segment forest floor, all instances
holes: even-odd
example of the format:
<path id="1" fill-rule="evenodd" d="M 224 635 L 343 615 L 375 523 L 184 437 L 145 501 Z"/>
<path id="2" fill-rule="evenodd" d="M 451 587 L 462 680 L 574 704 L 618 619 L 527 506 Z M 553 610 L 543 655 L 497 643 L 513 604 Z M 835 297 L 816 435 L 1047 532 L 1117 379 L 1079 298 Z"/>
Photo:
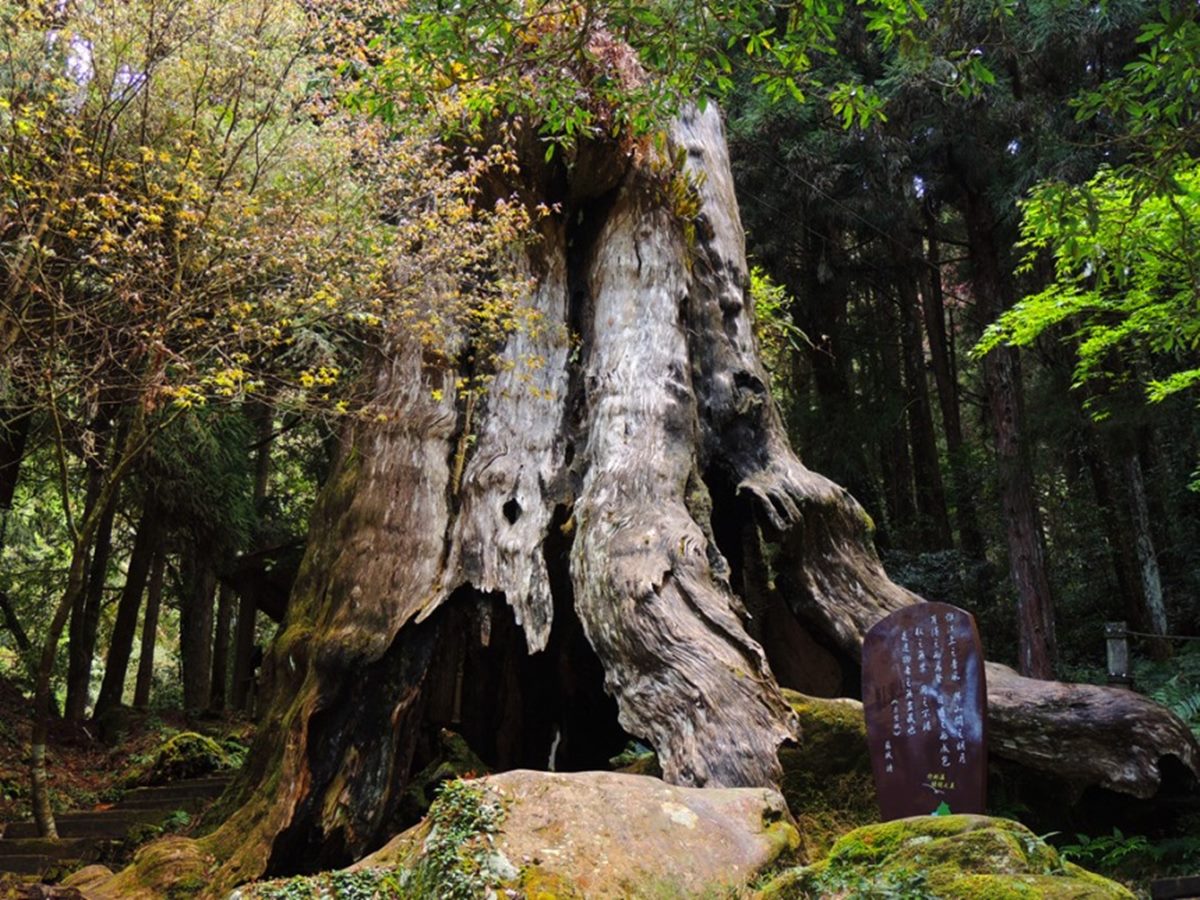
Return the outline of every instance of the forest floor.
<path id="1" fill-rule="evenodd" d="M 55 811 L 101 809 L 114 802 L 154 761 L 159 751 L 171 737 L 193 730 L 214 737 L 229 755 L 221 761 L 224 768 L 239 766 L 253 731 L 252 723 L 240 716 L 207 716 L 197 719 L 176 711 L 157 711 L 129 716 L 119 741 L 110 744 L 100 741 L 92 725 L 55 720 L 51 726 L 47 757 L 52 802 Z M 0 824 L 31 819 L 28 758 L 32 703 L 12 681 L 0 676 Z"/>

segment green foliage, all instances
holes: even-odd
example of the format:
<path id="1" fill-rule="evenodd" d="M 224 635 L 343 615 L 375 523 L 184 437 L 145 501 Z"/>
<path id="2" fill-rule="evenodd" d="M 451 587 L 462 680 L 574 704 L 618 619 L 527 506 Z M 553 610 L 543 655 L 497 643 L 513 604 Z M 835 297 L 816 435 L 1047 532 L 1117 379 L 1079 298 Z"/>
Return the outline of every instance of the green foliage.
<path id="1" fill-rule="evenodd" d="M 456 779 L 442 785 L 428 815 L 430 830 L 424 842 L 422 855 L 414 867 L 403 874 L 400 884 L 408 896 L 419 898 L 442 898 L 446 900 L 472 900 L 495 889 L 502 879 L 493 866 L 491 839 L 503 820 L 503 809 L 493 801 L 488 800 L 480 786 Z"/>
<path id="2" fill-rule="evenodd" d="M 825 84 L 815 73 L 817 57 L 830 54 L 839 30 L 861 14 L 869 37 L 905 56 L 925 45 L 921 29 L 930 17 L 919 0 L 802 0 L 796 3 L 759 4 L 742 0 L 711 0 L 693 5 L 673 0 L 607 0 L 586 4 L 561 0 L 473 0 L 448 9 L 429 0 L 402 3 L 380 0 L 367 12 L 342 13 L 341 31 L 366 48 L 351 65 L 363 85 L 356 102 L 389 120 L 430 115 L 474 133 L 498 116 L 522 116 L 536 125 L 550 160 L 559 146 L 569 150 L 580 139 L 636 138 L 657 130 L 682 102 L 698 96 L 726 96 L 742 74 L 770 101 L 805 102 L 810 91 L 827 94 L 841 116 L 863 125 L 885 119 L 881 97 L 870 88 L 842 83 Z"/>
<path id="3" fill-rule="evenodd" d="M 1192 730 L 1200 741 L 1200 642 L 1191 641 L 1173 658 L 1160 661 L 1141 659 L 1135 661 L 1134 673 L 1135 683 L 1139 689 L 1177 714 Z"/>
<path id="4" fill-rule="evenodd" d="M 259 900 L 384 900 L 409 896 L 402 892 L 398 874 L 392 870 L 379 868 L 366 868 L 353 871 L 338 871 L 315 876 L 289 879 L 284 881 L 255 885 L 249 895 Z"/>
<path id="5" fill-rule="evenodd" d="M 150 446 L 145 465 L 146 489 L 161 506 L 165 521 L 181 524 L 196 543 L 211 548 L 216 555 L 232 555 L 248 545 L 256 520 L 252 499 L 252 472 L 249 450 L 254 441 L 254 432 L 246 417 L 237 410 L 222 408 L 188 409 Z"/>
<path id="6" fill-rule="evenodd" d="M 475 785 L 456 779 L 443 783 L 428 816 L 429 831 L 419 849 L 420 857 L 411 868 L 370 867 L 351 872 L 334 872 L 254 885 L 245 889 L 247 896 L 256 900 L 382 900 L 387 897 L 408 900 L 471 900 L 491 894 L 511 873 L 498 872 L 492 855 L 491 840 L 503 819 L 503 809 L 486 798 L 482 789 Z"/>
<path id="7" fill-rule="evenodd" d="M 1065 845 L 1059 848 L 1063 855 L 1083 866 L 1105 872 L 1117 872 L 1130 857 L 1145 854 L 1150 848 L 1150 842 L 1144 836 L 1136 835 L 1125 836 L 1120 829 L 1114 827 L 1111 834 L 1097 837 L 1090 837 L 1084 834 L 1076 834 L 1077 843 Z"/>
<path id="8" fill-rule="evenodd" d="M 980 355 L 1003 343 L 1026 347 L 1047 332 L 1057 332 L 1070 344 L 1076 357 L 1075 384 L 1095 393 L 1111 392 L 1136 384 L 1147 401 L 1157 402 L 1200 383 L 1200 320 L 1195 311 L 1195 297 L 1200 286 L 1200 254 L 1196 234 L 1200 212 L 1200 165 L 1196 157 L 1200 127 L 1196 86 L 1200 76 L 1200 24 L 1195 6 L 1162 4 L 1157 17 L 1142 23 L 1136 41 L 1143 49 L 1119 74 L 1071 100 L 1079 121 L 1106 128 L 1111 160 L 1083 184 L 1055 177 L 1038 184 L 1021 205 L 1023 258 L 1018 273 L 1029 275 L 1048 262 L 1054 271 L 1046 286 L 1031 293 L 989 327 L 974 352 Z M 1112 411 L 1093 402 L 1093 414 L 1102 419 Z"/>
<path id="9" fill-rule="evenodd" d="M 1076 834 L 1074 843 L 1065 844 L 1059 848 L 1064 857 L 1107 876 L 1132 881 L 1144 881 L 1155 877 L 1176 874 L 1190 874 L 1200 862 L 1200 834 L 1187 828 L 1188 822 L 1184 819 L 1181 836 L 1152 839 L 1143 835 L 1127 835 L 1115 826 L 1110 834 L 1095 836 Z"/>
<path id="10" fill-rule="evenodd" d="M 769 371 L 778 373 L 777 382 L 781 382 L 785 374 L 785 364 L 790 355 L 801 352 L 804 345 L 809 344 L 808 338 L 796 325 L 793 319 L 792 306 L 794 302 L 783 285 L 777 284 L 760 266 L 752 266 L 750 272 L 749 296 L 753 307 L 755 332 L 764 363 Z"/>
<path id="11" fill-rule="evenodd" d="M 130 760 L 132 766 L 125 779 L 126 785 L 158 785 L 182 779 L 199 777 L 213 772 L 232 769 L 239 759 L 228 751 L 225 746 L 212 738 L 195 732 L 184 731 L 171 736 L 150 752 Z"/>
<path id="12" fill-rule="evenodd" d="M 1113 122 L 1121 143 L 1129 152 L 1128 174 L 1137 177 L 1144 189 L 1161 192 L 1170 182 L 1172 170 L 1187 166 L 1189 158 L 1194 157 L 1200 132 L 1200 93 L 1196 90 L 1200 76 L 1200 23 L 1195 5 L 1164 2 L 1159 4 L 1157 17 L 1141 25 L 1136 40 L 1142 51 L 1125 66 L 1121 74 L 1080 95 L 1073 103 L 1080 120 L 1107 119 Z"/>
<path id="13" fill-rule="evenodd" d="M 1022 247 L 1027 252 L 1021 270 L 1031 273 L 1043 255 L 1054 260 L 1054 279 L 1043 289 L 1026 297 L 989 328 L 974 351 L 980 355 L 1003 343 L 1028 346 L 1049 330 L 1063 326 L 1076 355 L 1075 385 L 1111 389 L 1140 378 L 1147 399 L 1157 402 L 1200 381 L 1195 353 L 1200 347 L 1200 317 L 1195 314 L 1195 297 L 1200 281 L 1200 246 L 1195 233 L 1200 225 L 1200 164 L 1173 171 L 1171 192 L 1139 196 L 1140 185 L 1133 176 L 1104 168 L 1084 186 L 1050 182 L 1040 185 L 1022 205 Z M 1150 363 L 1167 372 L 1151 375 Z"/>
<path id="14" fill-rule="evenodd" d="M 929 891 L 923 872 L 910 869 L 897 869 L 865 874 L 852 869 L 838 869 L 830 868 L 812 881 L 812 892 L 806 895 L 814 898 L 835 896 L 844 897 L 848 900 L 932 900 L 937 896 Z"/>
<path id="15" fill-rule="evenodd" d="M 1181 680 L 1182 676 L 1177 674 L 1152 693 L 1153 699 L 1170 709 L 1183 720 L 1200 740 L 1200 685 Z"/>

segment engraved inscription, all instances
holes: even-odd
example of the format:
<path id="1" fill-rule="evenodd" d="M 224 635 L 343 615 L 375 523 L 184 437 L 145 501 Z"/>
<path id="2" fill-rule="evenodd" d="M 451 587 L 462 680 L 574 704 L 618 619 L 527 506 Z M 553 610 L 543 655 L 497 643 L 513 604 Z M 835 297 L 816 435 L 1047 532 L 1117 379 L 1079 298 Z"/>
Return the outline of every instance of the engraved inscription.
<path id="1" fill-rule="evenodd" d="M 883 819 L 932 813 L 944 801 L 953 812 L 984 812 L 986 772 L 985 713 L 986 694 L 982 653 L 973 617 L 961 609 L 942 603 L 920 603 L 900 610 L 876 624 L 865 638 L 863 654 L 863 697 L 871 755 Z"/>

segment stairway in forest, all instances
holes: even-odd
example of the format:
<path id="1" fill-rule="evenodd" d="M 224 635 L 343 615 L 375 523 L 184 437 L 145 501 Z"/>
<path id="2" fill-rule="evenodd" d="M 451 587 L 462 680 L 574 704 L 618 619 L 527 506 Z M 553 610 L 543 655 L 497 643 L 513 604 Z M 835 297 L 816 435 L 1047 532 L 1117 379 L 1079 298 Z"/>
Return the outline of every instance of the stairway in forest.
<path id="1" fill-rule="evenodd" d="M 65 812 L 55 817 L 60 840 L 53 841 L 38 837 L 35 823 L 31 821 L 0 824 L 0 875 L 45 876 L 67 871 L 98 860 L 128 838 L 133 829 L 160 826 L 180 809 L 192 816 L 202 811 L 218 797 L 231 780 L 231 775 L 223 774 L 179 781 L 159 786 L 130 789 L 116 804 L 102 809 Z"/>

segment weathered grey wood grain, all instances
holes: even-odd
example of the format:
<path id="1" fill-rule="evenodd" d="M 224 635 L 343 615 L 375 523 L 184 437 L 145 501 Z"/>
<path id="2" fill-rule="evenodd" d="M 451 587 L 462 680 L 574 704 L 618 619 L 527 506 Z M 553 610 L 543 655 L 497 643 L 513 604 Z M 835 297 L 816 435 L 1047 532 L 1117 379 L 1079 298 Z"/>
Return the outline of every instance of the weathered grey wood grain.
<path id="1" fill-rule="evenodd" d="M 606 667 L 606 688 L 618 698 L 622 726 L 654 743 L 668 781 L 691 785 L 738 785 L 772 783 L 780 776 L 776 748 L 791 732 L 790 715 L 759 646 L 744 632 L 739 603 L 725 582 L 712 574 L 708 539 L 684 502 L 689 480 L 696 478 L 698 423 L 682 313 L 689 288 L 686 252 L 679 225 L 649 186 L 634 178 L 623 188 L 596 241 L 588 272 L 593 323 L 584 372 L 589 413 L 583 487 L 575 508 L 578 535 L 571 561 L 577 608 L 589 639 Z"/>

